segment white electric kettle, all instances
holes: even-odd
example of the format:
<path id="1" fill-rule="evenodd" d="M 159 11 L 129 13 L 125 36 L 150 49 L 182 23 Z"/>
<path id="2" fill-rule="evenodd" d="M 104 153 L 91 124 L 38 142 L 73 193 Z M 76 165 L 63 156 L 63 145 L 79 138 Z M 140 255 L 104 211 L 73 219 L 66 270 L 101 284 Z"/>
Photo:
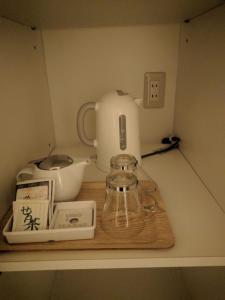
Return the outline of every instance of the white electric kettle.
<path id="1" fill-rule="evenodd" d="M 128 94 L 120 90 L 116 90 L 109 93 L 102 97 L 102 99 L 98 102 L 88 102 L 83 105 L 78 112 L 77 117 L 77 129 L 78 135 L 82 142 L 90 146 L 96 147 L 97 155 L 97 167 L 103 171 L 109 171 L 110 167 L 110 160 L 112 156 L 123 153 L 134 155 L 140 164 L 141 162 L 139 127 L 139 121 L 138 106 L 143 101 L 139 99 L 135 99 Z M 91 140 L 86 136 L 84 128 L 84 119 L 86 112 L 91 109 L 94 109 L 96 113 L 96 140 Z"/>
<path id="2" fill-rule="evenodd" d="M 35 179 L 39 179 L 46 178 L 55 180 L 55 201 L 64 201 L 75 200 L 75 198 L 78 194 L 81 187 L 85 166 L 90 162 L 87 160 L 81 160 L 72 158 L 66 155 L 52 155 L 45 158 L 38 160 L 34 161 L 30 163 L 20 171 L 17 175 L 17 181 L 21 181 L 24 178 Z"/>

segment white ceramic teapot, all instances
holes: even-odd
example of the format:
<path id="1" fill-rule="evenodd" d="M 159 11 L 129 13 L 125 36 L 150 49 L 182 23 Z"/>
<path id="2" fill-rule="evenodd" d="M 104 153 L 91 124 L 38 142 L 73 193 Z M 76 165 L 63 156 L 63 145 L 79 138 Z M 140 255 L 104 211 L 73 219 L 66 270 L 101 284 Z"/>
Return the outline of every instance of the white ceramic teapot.
<path id="1" fill-rule="evenodd" d="M 84 160 L 74 159 L 66 155 L 52 155 L 45 158 L 38 160 L 34 161 L 21 170 L 17 175 L 17 181 L 21 181 L 24 177 L 32 179 L 38 179 L 47 178 L 55 180 L 55 201 L 66 201 L 75 200 L 75 198 L 78 194 L 81 187 L 85 166 L 90 163 L 88 160 Z"/>

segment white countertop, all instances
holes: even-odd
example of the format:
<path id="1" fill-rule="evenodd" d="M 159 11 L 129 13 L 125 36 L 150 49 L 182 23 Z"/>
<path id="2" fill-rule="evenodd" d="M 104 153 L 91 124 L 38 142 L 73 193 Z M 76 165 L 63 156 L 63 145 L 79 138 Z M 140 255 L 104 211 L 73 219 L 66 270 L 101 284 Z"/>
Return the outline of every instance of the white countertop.
<path id="1" fill-rule="evenodd" d="M 88 250 L 78 251 L 39 251 L 0 253 L 0 271 L 43 270 L 76 269 L 133 268 L 165 267 L 206 266 L 225 266 L 225 215 L 199 178 L 192 169 L 178 149 L 167 153 L 153 156 L 143 160 L 143 167 L 159 185 L 161 194 L 165 202 L 167 211 L 173 230 L 176 240 L 175 247 L 165 250 L 96 250 L 92 251 Z M 105 180 L 105 175 L 96 169 L 95 165 L 93 164 L 86 168 L 84 181 L 88 181 Z M 56 153 L 63 153 L 86 156 L 89 152 L 86 148 L 80 147 L 78 148 L 57 149 Z M 153 146 L 145 147 L 145 149 L 151 150 Z"/>

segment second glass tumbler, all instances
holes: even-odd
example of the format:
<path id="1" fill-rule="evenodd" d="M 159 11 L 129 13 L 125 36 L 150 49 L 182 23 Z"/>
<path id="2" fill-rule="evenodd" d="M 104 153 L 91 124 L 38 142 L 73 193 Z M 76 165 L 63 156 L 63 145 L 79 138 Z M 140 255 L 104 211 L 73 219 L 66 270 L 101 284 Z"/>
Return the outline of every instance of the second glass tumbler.
<path id="1" fill-rule="evenodd" d="M 138 181 L 136 176 L 132 173 L 124 171 L 120 171 L 109 174 L 106 178 L 106 199 L 103 210 L 102 217 L 102 227 L 105 232 L 115 238 L 119 239 L 132 237 L 136 235 L 142 231 L 144 227 L 144 211 L 139 199 L 138 186 Z"/>

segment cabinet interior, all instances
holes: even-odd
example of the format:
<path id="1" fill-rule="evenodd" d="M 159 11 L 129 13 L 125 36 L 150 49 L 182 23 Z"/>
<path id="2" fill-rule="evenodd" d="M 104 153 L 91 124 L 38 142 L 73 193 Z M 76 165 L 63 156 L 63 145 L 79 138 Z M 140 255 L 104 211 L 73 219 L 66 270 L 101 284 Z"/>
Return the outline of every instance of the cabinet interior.
<path id="1" fill-rule="evenodd" d="M 225 75 L 225 10 L 224 1 L 213 0 L 195 1 L 134 0 L 130 1 L 98 0 L 89 1 L 31 0 L 2 0 L 0 4 L 0 67 L 1 97 L 0 124 L 1 143 L 0 218 L 4 215 L 15 196 L 15 175 L 29 161 L 46 155 L 55 147 L 76 146 L 80 143 L 75 131 L 75 120 L 78 109 L 84 102 L 97 100 L 107 91 L 118 88 L 123 89 L 137 97 L 143 97 L 144 73 L 150 71 L 161 71 L 166 72 L 165 106 L 161 109 L 140 109 L 141 143 L 159 143 L 162 137 L 174 134 L 181 138 L 181 151 L 223 211 L 225 211 L 225 187 L 224 183 L 225 147 L 224 131 L 225 91 L 224 79 Z M 18 299 L 27 297 L 27 290 L 34 299 L 59 299 L 67 294 L 92 298 L 102 292 L 107 298 L 108 285 L 113 281 L 119 283 L 110 295 L 119 295 L 128 299 L 138 293 L 142 299 L 147 299 L 149 294 L 155 295 L 160 299 L 212 299 L 216 295 L 222 299 L 224 291 L 224 268 L 193 268 L 181 270 L 175 268 L 162 270 L 152 269 L 135 270 L 135 275 L 129 270 L 100 271 L 42 272 L 15 274 L 5 273 L 1 276 L 0 287 L 6 287 L 2 295 L 11 299 L 17 290 Z M 95 137 L 95 115 L 89 114 L 87 119 L 87 132 L 90 137 Z M 89 292 L 85 293 L 87 278 L 92 283 Z M 126 280 L 126 291 L 122 286 L 124 277 Z M 135 286 L 138 277 L 138 290 L 128 286 Z M 98 286 L 104 277 L 106 285 Z M 29 282 L 28 290 L 23 287 Z"/>
<path id="2" fill-rule="evenodd" d="M 1 153 L 2 157 L 1 166 L 2 174 L 0 183 L 1 203 L 1 217 L 14 197 L 15 176 L 22 166 L 30 160 L 47 155 L 52 148 L 77 145 L 79 141 L 75 129 L 75 121 L 76 113 L 82 103 L 92 100 L 97 100 L 106 92 L 112 89 L 121 88 L 138 97 L 142 97 L 144 73 L 148 71 L 166 71 L 166 83 L 165 104 L 162 109 L 140 109 L 141 142 L 146 143 L 160 142 L 161 138 L 167 135 L 176 134 L 182 139 L 181 150 L 223 210 L 225 209 L 223 175 L 225 142 L 223 134 L 224 122 L 224 75 L 225 69 L 224 52 L 225 48 L 224 37 L 225 12 L 223 1 L 197 1 L 193 4 L 188 1 L 171 1 L 167 3 L 160 1 L 109 2 L 99 1 L 86 2 L 68 1 L 67 5 L 61 1 L 28 1 L 2 1 L 0 9 L 1 15 L 0 23 L 1 65 L 0 69 L 2 106 L 0 117 L 2 142 Z M 87 131 L 92 138 L 95 134 L 95 115 L 89 114 L 87 124 Z M 184 19 L 191 19 L 189 23 L 184 23 Z"/>

